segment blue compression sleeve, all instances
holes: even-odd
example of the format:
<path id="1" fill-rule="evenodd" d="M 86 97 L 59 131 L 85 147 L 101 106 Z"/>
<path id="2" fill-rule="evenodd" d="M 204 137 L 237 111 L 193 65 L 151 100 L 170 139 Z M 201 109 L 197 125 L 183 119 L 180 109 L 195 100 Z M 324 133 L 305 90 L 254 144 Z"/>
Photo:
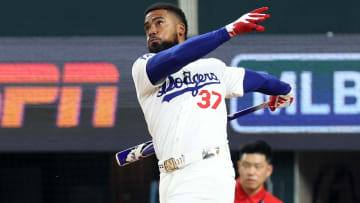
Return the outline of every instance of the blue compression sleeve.
<path id="1" fill-rule="evenodd" d="M 250 92 L 256 91 L 259 92 L 269 95 L 285 95 L 289 93 L 291 89 L 291 88 L 288 84 L 281 81 L 275 77 L 270 75 L 253 71 L 254 70 L 245 69 L 245 75 L 243 84 L 244 90 L 245 93 Z"/>
<path id="2" fill-rule="evenodd" d="M 230 39 L 229 35 L 224 26 L 222 29 L 214 31 L 195 37 L 189 39 L 180 44 L 166 50 L 162 51 L 158 53 L 149 60 L 146 67 L 146 71 L 150 80 L 152 84 L 156 84 L 160 80 L 175 72 L 179 71 L 183 67 L 188 64 L 204 56 L 209 53 L 215 49 L 223 43 Z"/>

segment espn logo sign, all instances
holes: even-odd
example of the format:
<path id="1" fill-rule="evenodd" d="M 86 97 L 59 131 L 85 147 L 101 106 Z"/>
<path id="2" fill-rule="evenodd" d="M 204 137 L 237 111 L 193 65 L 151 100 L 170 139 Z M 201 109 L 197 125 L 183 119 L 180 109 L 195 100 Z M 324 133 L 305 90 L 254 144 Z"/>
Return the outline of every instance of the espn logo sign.
<path id="1" fill-rule="evenodd" d="M 92 118 L 92 125 L 95 127 L 112 127 L 114 124 L 118 90 L 117 84 L 119 81 L 119 73 L 117 69 L 113 64 L 107 63 L 65 63 L 61 73 L 56 65 L 49 63 L 0 63 L 0 84 L 2 88 L 0 95 L 0 123 L 1 127 L 10 128 L 16 128 L 21 127 L 24 117 L 24 110 L 27 105 L 32 105 L 57 104 L 56 126 L 61 128 L 72 127 L 76 127 L 79 123 L 82 95 L 82 84 L 94 84 L 96 92 Z"/>
<path id="2" fill-rule="evenodd" d="M 256 112 L 250 115 L 231 122 L 231 126 L 236 132 L 243 133 L 255 133 L 259 132 L 270 133 L 295 133 L 299 132 L 332 133 L 345 132 L 349 133 L 360 132 L 360 54 L 356 53 L 312 53 L 308 54 L 301 53 L 297 54 L 244 54 L 236 56 L 232 62 L 232 66 L 244 67 L 258 71 L 266 72 L 277 77 L 286 82 L 290 83 L 293 88 L 296 97 L 293 103 L 290 107 L 272 112 L 267 109 Z M 256 93 L 246 95 L 242 98 L 235 98 L 230 100 L 230 109 L 231 113 L 243 108 L 264 102 L 268 99 L 263 94 Z"/>

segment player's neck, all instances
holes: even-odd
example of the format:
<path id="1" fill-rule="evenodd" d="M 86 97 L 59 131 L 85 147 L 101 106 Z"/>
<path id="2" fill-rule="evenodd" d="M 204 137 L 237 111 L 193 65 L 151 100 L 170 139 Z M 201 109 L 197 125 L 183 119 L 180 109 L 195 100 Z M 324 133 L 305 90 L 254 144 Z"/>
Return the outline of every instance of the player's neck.
<path id="1" fill-rule="evenodd" d="M 183 43 L 185 40 L 185 38 L 181 37 L 179 37 L 178 40 L 179 43 L 177 44 Z"/>

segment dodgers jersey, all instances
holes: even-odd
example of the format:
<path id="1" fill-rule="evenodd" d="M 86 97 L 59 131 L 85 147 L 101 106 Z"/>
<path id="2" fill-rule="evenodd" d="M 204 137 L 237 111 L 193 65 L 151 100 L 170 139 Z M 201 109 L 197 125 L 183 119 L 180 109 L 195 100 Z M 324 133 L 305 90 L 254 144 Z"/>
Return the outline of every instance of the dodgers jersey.
<path id="1" fill-rule="evenodd" d="M 156 54 L 145 54 L 134 62 L 132 69 L 132 74 L 136 89 L 137 97 L 145 117 L 149 132 L 152 137 L 156 155 L 159 160 L 163 160 L 186 153 L 201 150 L 208 147 L 224 145 L 228 143 L 227 134 L 227 114 L 225 98 L 236 97 L 240 97 L 244 95 L 243 83 L 245 71 L 244 68 L 227 67 L 222 61 L 214 58 L 200 59 L 190 63 L 175 73 L 170 75 L 154 85 L 149 80 L 146 70 L 147 61 Z"/>

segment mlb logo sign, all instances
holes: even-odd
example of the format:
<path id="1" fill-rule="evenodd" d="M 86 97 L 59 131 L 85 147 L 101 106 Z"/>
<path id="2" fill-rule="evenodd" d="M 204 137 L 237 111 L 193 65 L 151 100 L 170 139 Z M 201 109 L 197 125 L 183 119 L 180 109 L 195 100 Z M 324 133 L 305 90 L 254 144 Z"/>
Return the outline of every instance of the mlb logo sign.
<path id="1" fill-rule="evenodd" d="M 267 109 L 257 111 L 250 115 L 232 121 L 231 126 L 236 132 L 243 133 L 297 133 L 301 132 L 310 133 L 353 133 L 360 132 L 360 53 L 309 53 L 307 54 L 242 54 L 233 58 L 231 65 L 235 67 L 242 67 L 271 74 L 288 83 L 293 87 L 295 95 L 295 101 L 290 107 L 276 110 L 274 113 Z M 268 100 L 268 96 L 258 93 L 251 93 L 239 98 L 234 98 L 230 99 L 230 114 L 250 106 L 256 105 Z"/>

